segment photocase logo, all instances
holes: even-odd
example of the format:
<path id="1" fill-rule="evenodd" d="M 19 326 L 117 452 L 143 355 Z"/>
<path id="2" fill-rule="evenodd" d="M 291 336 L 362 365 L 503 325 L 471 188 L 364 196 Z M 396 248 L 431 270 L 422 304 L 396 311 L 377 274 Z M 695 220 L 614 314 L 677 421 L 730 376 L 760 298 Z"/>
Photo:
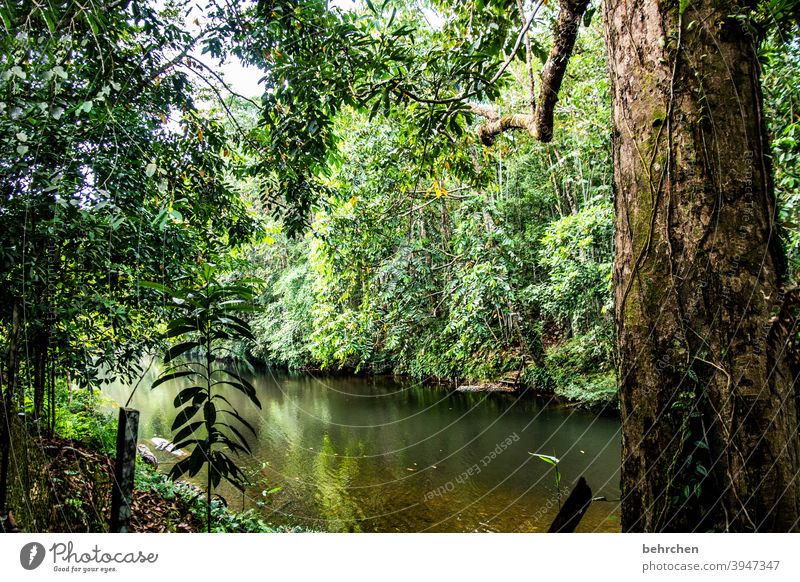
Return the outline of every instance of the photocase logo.
<path id="1" fill-rule="evenodd" d="M 23 546 L 20 552 L 20 562 L 23 568 L 27 570 L 33 570 L 41 565 L 45 557 L 45 549 L 43 545 L 37 542 L 30 542 Z"/>

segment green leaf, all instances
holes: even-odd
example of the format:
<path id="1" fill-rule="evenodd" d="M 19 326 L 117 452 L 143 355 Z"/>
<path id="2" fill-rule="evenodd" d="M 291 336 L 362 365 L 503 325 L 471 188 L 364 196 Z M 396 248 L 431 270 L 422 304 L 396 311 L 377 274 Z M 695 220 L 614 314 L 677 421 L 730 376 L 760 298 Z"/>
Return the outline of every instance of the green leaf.
<path id="1" fill-rule="evenodd" d="M 255 338 L 249 328 L 241 326 L 233 322 L 224 322 L 223 324 L 230 330 L 234 332 L 234 337 L 248 339 L 255 342 Z"/>
<path id="2" fill-rule="evenodd" d="M 542 454 L 536 453 L 529 453 L 528 454 L 537 458 L 556 467 L 560 460 L 554 456 Z"/>
<path id="3" fill-rule="evenodd" d="M 170 293 L 166 286 L 155 282 L 140 280 L 136 282 L 139 287 L 152 289 L 160 292 L 166 294 Z"/>
<path id="4" fill-rule="evenodd" d="M 236 304 L 226 306 L 225 311 L 227 313 L 233 312 L 256 313 L 264 311 L 264 308 L 246 303 Z"/>
<path id="5" fill-rule="evenodd" d="M 204 394 L 205 389 L 199 386 L 194 386 L 181 390 L 176 396 L 173 403 L 176 408 L 192 400 L 195 396 Z"/>
<path id="6" fill-rule="evenodd" d="M 177 430 L 181 426 L 185 424 L 193 418 L 201 408 L 201 405 L 189 405 L 179 411 L 172 424 L 171 429 L 173 431 Z"/>
<path id="7" fill-rule="evenodd" d="M 246 428 L 251 431 L 254 436 L 257 434 L 254 428 L 240 415 L 234 410 L 221 409 L 219 412 L 229 414 L 235 418 Z"/>
<path id="8" fill-rule="evenodd" d="M 187 425 L 180 430 L 176 433 L 173 439 L 175 441 L 182 441 L 187 439 L 191 435 L 199 428 L 205 424 L 204 421 L 197 421 Z"/>
<path id="9" fill-rule="evenodd" d="M 230 379 L 224 380 L 219 380 L 214 382 L 213 385 L 228 385 L 238 390 L 248 396 L 252 403 L 260 409 L 262 407 L 255 390 L 252 385 L 237 374 L 227 371 L 225 372 L 230 375 L 230 376 L 239 380 L 239 382 Z"/>
<path id="10" fill-rule="evenodd" d="M 195 330 L 200 331 L 200 322 L 197 318 L 181 317 L 176 317 L 169 322 L 166 329 L 170 330 L 178 328 L 189 327 Z"/>
<path id="11" fill-rule="evenodd" d="M 240 431 L 234 426 L 227 423 L 220 423 L 220 425 L 225 427 L 232 431 L 240 441 L 243 447 L 245 447 L 247 453 L 252 453 L 249 445 L 247 441 Z"/>
<path id="12" fill-rule="evenodd" d="M 150 389 L 153 389 L 160 385 L 165 383 L 179 378 L 188 376 L 196 374 L 196 372 L 192 370 L 186 370 L 177 372 L 165 375 L 163 375 L 153 382 Z"/>
<path id="13" fill-rule="evenodd" d="M 199 341 L 189 341 L 177 345 L 170 348 L 166 353 L 163 361 L 165 364 L 187 352 L 202 345 Z"/>
<path id="14" fill-rule="evenodd" d="M 242 375 L 238 370 L 231 370 L 227 368 L 220 370 L 223 374 L 225 374 L 239 382 L 243 384 L 246 389 L 250 392 L 255 393 L 255 389 L 253 385 L 246 379 Z"/>
<path id="15" fill-rule="evenodd" d="M 197 444 L 203 441 L 201 439 L 195 438 L 191 438 L 178 442 L 173 446 L 177 449 L 182 449 L 188 447 L 188 446 Z"/>
<path id="16" fill-rule="evenodd" d="M 206 458 L 205 450 L 207 446 L 207 441 L 200 441 L 188 458 L 183 459 L 174 465 L 169 474 L 170 478 L 174 480 L 179 478 L 187 472 L 190 476 L 194 476 L 201 470 Z"/>
<path id="17" fill-rule="evenodd" d="M 237 324 L 242 327 L 249 329 L 249 323 L 241 318 L 226 312 L 223 319 L 220 319 L 220 321 L 231 321 Z"/>
<path id="18" fill-rule="evenodd" d="M 197 326 L 186 325 L 179 327 L 175 327 L 168 329 L 165 334 L 165 338 L 168 339 L 181 336 L 185 334 L 199 331 Z"/>
<path id="19" fill-rule="evenodd" d="M 226 397 L 220 394 L 216 394 L 212 395 L 212 400 L 217 399 L 224 401 L 227 404 L 233 409 L 234 407 Z"/>

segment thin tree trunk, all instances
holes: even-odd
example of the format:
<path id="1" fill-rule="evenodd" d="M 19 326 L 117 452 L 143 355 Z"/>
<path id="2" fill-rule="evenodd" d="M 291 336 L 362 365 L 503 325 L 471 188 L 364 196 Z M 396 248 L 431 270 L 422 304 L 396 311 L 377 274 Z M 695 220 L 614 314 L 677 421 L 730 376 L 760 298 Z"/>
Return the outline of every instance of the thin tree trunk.
<path id="1" fill-rule="evenodd" d="M 54 434 L 56 425 L 56 354 L 54 349 L 50 359 L 49 374 L 48 407 L 48 432 L 50 435 Z"/>
<path id="2" fill-rule="evenodd" d="M 681 5 L 650 0 L 605 0 L 605 12 L 614 123 L 614 170 L 616 225 L 615 296 L 623 425 L 622 524 L 625 531 L 689 531 L 694 530 L 797 531 L 800 510 L 797 396 L 794 385 L 798 368 L 792 348 L 794 322 L 785 317 L 789 300 L 782 287 L 784 265 L 775 225 L 775 203 L 761 111 L 762 103 L 755 43 L 733 17 L 735 2 L 698 0 Z"/>
<path id="3" fill-rule="evenodd" d="M 7 504 L 8 478 L 11 442 L 11 431 L 18 371 L 17 344 L 20 326 L 19 307 L 15 302 L 12 308 L 12 327 L 8 347 L 8 353 L 7 372 L 5 378 L 5 391 L 2 395 L 2 414 L 0 432 L 0 515 L 5 515 L 8 510 Z"/>
<path id="4" fill-rule="evenodd" d="M 10 431 L 11 427 L 10 416 L 10 408 L 7 396 L 9 390 L 6 382 L 7 378 L 3 373 L 4 366 L 0 364 L 0 424 L 0 466 L 0 518 L 4 518 L 7 513 L 7 483 L 10 453 Z"/>
<path id="5" fill-rule="evenodd" d="M 43 415 L 44 409 L 47 375 L 47 360 L 48 344 L 46 334 L 40 331 L 36 335 L 33 345 L 33 379 L 34 397 L 33 420 L 41 420 Z"/>

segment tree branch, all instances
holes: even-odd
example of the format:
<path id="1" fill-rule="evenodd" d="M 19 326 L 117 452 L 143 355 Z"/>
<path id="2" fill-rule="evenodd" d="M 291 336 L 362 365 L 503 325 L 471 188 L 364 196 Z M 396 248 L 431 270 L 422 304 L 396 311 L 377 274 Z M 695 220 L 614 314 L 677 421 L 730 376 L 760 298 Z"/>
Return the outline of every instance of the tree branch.
<path id="1" fill-rule="evenodd" d="M 219 74 L 206 64 L 195 57 L 188 54 L 187 58 L 204 69 L 216 79 L 224 88 L 231 95 L 248 102 L 258 108 L 258 107 L 262 106 L 254 100 L 234 91 L 224 80 Z"/>
<path id="2" fill-rule="evenodd" d="M 529 85 L 529 105 L 531 115 L 535 115 L 536 108 L 535 91 L 535 78 L 532 60 L 532 49 L 530 35 L 526 33 L 525 37 L 526 59 L 526 63 Z M 517 0 L 517 6 L 520 18 L 524 23 L 525 19 L 523 0 Z"/>
<path id="3" fill-rule="evenodd" d="M 469 111 L 474 114 L 486 118 L 486 122 L 478 128 L 478 136 L 483 144 L 488 146 L 492 145 L 499 134 L 512 129 L 524 129 L 533 135 L 533 129 L 532 124 L 534 119 L 532 115 L 516 114 L 502 115 L 489 106 L 474 104 L 470 104 Z"/>
<path id="4" fill-rule="evenodd" d="M 556 26 L 554 42 L 542 71 L 538 105 L 531 94 L 531 103 L 532 111 L 530 115 L 518 114 L 502 115 L 487 105 L 469 104 L 468 112 L 488 119 L 478 130 L 478 136 L 485 145 L 492 145 L 498 134 L 514 129 L 522 129 L 528 131 L 535 139 L 546 143 L 552 140 L 553 133 L 554 111 L 562 81 L 573 50 L 581 20 L 590 0 L 560 0 L 560 9 Z"/>
<path id="5" fill-rule="evenodd" d="M 559 0 L 560 7 L 553 45 L 541 74 L 541 81 L 540 90 L 533 128 L 533 136 L 544 143 L 552 141 L 554 109 L 563 78 L 576 41 L 579 25 L 588 5 L 588 0 Z"/>

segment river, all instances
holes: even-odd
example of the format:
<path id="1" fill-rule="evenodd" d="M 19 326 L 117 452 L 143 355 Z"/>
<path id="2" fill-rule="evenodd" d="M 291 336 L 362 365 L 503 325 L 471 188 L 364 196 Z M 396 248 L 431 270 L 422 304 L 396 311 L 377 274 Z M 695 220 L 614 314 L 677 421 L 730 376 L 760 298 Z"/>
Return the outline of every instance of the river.
<path id="1" fill-rule="evenodd" d="M 619 531 L 618 506 L 619 495 L 620 423 L 613 415 L 599 415 L 523 395 L 471 393 L 388 377 L 289 375 L 266 370 L 251 380 L 263 405 L 261 410 L 235 393 L 227 396 L 258 433 L 251 439 L 253 455 L 239 458 L 253 484 L 243 495 L 231 487 L 219 487 L 232 509 L 255 508 L 273 525 L 290 524 L 326 531 L 402 532 L 546 532 L 568 490 L 580 475 L 585 477 L 595 496 L 607 499 L 593 502 L 577 531 Z M 134 395 L 131 405 L 141 411 L 139 438 L 152 449 L 151 437 L 171 438 L 169 429 L 176 414 L 172 402 L 179 385 L 162 385 L 151 391 L 147 377 Z M 561 482 L 557 490 L 555 468 L 528 453 L 539 453 L 558 457 Z M 120 404 L 127 400 L 131 387 L 114 384 L 107 393 Z M 160 469 L 167 472 L 173 457 L 159 451 Z"/>

